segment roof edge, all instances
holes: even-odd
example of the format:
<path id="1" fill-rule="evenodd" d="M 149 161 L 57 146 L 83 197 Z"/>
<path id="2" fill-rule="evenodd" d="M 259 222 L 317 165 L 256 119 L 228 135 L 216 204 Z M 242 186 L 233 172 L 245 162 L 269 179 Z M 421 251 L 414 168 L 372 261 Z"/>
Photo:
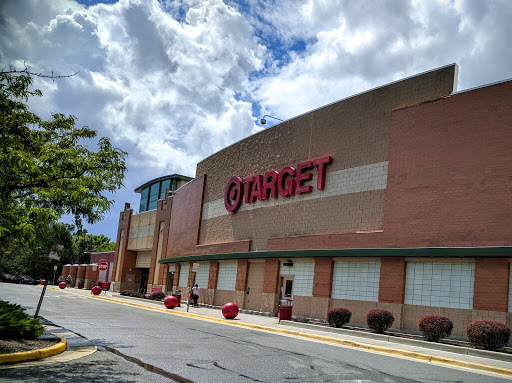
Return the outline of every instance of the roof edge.
<path id="1" fill-rule="evenodd" d="M 241 259 L 275 258 L 334 257 L 418 257 L 427 258 L 450 257 L 480 257 L 495 258 L 512 257 L 512 246 L 494 246 L 490 247 L 434 247 L 412 248 L 361 248 L 339 249 L 318 249 L 296 250 L 258 251 L 193 255 L 162 259 L 157 262 L 164 264 L 169 263 L 192 261 Z"/>

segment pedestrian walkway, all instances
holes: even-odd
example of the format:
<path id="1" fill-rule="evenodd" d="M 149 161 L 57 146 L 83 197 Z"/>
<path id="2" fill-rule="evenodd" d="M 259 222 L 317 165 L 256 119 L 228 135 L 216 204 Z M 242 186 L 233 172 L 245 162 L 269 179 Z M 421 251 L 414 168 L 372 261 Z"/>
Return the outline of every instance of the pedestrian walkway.
<path id="1" fill-rule="evenodd" d="M 278 322 L 278 318 L 264 315 L 257 315 L 240 312 L 234 320 L 224 319 L 219 308 L 201 306 L 197 308 L 190 306 L 187 313 L 186 303 L 174 309 L 166 309 L 162 301 L 153 301 L 145 299 L 122 296 L 118 293 L 106 291 L 95 297 L 89 290 L 68 288 L 63 290 L 53 287 L 48 288 L 58 290 L 63 293 L 73 294 L 118 304 L 128 305 L 142 309 L 158 311 L 171 315 L 187 316 L 192 319 L 213 321 L 227 325 L 231 325 L 276 333 L 284 336 L 299 337 L 321 342 L 399 357 L 410 358 L 425 362 L 439 364 L 452 367 L 463 368 L 494 374 L 512 379 L 512 355 L 443 344 L 369 333 L 290 321 L 284 321 Z"/>

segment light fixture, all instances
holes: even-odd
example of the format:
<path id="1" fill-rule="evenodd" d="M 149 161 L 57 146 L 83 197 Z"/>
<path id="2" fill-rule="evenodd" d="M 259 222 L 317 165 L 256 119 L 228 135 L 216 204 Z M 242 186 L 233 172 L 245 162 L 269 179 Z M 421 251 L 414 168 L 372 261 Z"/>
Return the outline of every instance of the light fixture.
<path id="1" fill-rule="evenodd" d="M 260 123 L 261 125 L 265 125 L 266 124 L 266 120 L 265 117 L 269 117 L 280 121 L 283 122 L 285 121 L 278 118 L 274 117 L 270 115 L 265 115 L 261 118 Z"/>

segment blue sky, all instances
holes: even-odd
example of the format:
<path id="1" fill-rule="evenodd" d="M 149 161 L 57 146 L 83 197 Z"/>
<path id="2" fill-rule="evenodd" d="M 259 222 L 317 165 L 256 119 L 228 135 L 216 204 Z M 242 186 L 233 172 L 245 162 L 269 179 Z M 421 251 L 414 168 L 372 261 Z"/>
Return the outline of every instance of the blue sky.
<path id="1" fill-rule="evenodd" d="M 197 163 L 211 154 L 262 129 L 259 119 L 265 114 L 287 119 L 343 98 L 396 80 L 455 62 L 460 65 L 459 91 L 512 77 L 512 50 L 509 39 L 512 34 L 512 2 L 505 0 L 474 1 L 456 0 L 404 1 L 281 0 L 277 1 L 168 0 L 73 1 L 69 0 L 1 0 L 0 5 L 0 65 L 22 68 L 24 63 L 35 72 L 66 74 L 78 72 L 75 77 L 54 81 L 36 80 L 45 97 L 29 101 L 32 110 L 46 117 L 55 112 L 76 115 L 78 125 L 89 125 L 128 153 L 125 187 L 113 195 L 116 204 L 103 222 L 87 227 L 90 232 L 115 238 L 119 213 L 127 201 L 137 210 L 139 196 L 132 191 L 149 179 L 175 173 L 194 176 Z M 269 119 L 266 129 L 277 122 Z"/>

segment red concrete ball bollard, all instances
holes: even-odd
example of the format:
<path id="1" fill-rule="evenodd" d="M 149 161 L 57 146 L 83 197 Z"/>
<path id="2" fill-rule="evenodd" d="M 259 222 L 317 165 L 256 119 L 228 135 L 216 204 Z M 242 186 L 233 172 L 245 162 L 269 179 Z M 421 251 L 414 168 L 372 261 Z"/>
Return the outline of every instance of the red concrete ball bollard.
<path id="1" fill-rule="evenodd" d="M 43 285 L 46 283 L 46 280 L 42 279 L 41 281 L 40 279 L 40 284 Z"/>
<path id="2" fill-rule="evenodd" d="M 227 319 L 233 319 L 238 315 L 239 311 L 239 310 L 238 306 L 234 303 L 230 302 L 231 303 L 226 303 L 222 308 L 222 312 L 223 316 Z"/>
<path id="3" fill-rule="evenodd" d="M 65 289 L 67 286 L 66 282 L 60 282 L 58 286 L 59 286 L 60 289 Z"/>
<path id="4" fill-rule="evenodd" d="M 97 295 L 98 295 L 102 292 L 102 288 L 98 286 L 94 286 L 91 290 L 92 294 Z"/>
<path id="5" fill-rule="evenodd" d="M 174 309 L 178 304 L 178 299 L 174 296 L 169 296 L 164 299 L 164 304 L 166 308 L 170 309 Z"/>

